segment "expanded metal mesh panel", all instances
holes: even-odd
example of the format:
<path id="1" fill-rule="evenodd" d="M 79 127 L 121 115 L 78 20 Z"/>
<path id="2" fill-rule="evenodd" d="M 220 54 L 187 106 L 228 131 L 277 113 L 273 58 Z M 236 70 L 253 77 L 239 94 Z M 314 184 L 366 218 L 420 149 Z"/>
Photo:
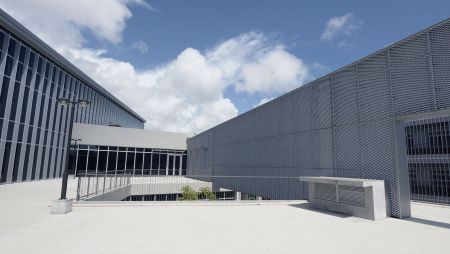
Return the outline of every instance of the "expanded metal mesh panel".
<path id="1" fill-rule="evenodd" d="M 336 170 L 343 169 L 361 169 L 361 156 L 360 133 L 360 129 L 358 123 L 353 125 L 337 127 L 334 129 L 335 141 L 334 151 L 335 155 L 335 166 Z"/>
<path id="2" fill-rule="evenodd" d="M 325 129 L 317 130 L 313 131 L 313 144 L 312 142 L 313 154 L 312 158 L 313 160 L 313 167 L 321 169 L 322 168 L 333 168 L 333 156 L 332 141 L 331 143 L 332 137 L 332 128 L 327 128 L 329 129 Z"/>
<path id="3" fill-rule="evenodd" d="M 268 155 L 267 153 L 268 159 L 268 166 L 271 167 L 280 167 L 281 163 L 280 161 L 281 159 L 281 140 L 280 136 L 276 136 L 278 137 L 273 137 L 268 139 Z"/>
<path id="4" fill-rule="evenodd" d="M 347 186 L 338 186 L 339 202 L 339 203 L 343 203 L 358 206 L 365 206 L 365 192 L 363 187 Z"/>
<path id="5" fill-rule="evenodd" d="M 295 162 L 294 155 L 294 150 L 295 152 L 294 145 L 294 136 L 295 135 L 291 134 L 289 135 L 285 135 L 280 137 L 280 141 L 281 145 L 280 150 L 280 167 L 285 168 L 289 168 L 294 167 L 294 160 Z"/>
<path id="6" fill-rule="evenodd" d="M 320 80 L 316 81 L 312 84 L 312 101 L 311 105 L 312 109 L 312 125 L 313 129 L 325 128 L 331 126 L 331 109 L 330 86 L 331 83 L 328 77 L 327 77 Z"/>
<path id="7" fill-rule="evenodd" d="M 433 89 L 431 79 L 430 59 L 428 53 L 428 41 L 426 32 L 405 41 L 390 49 L 391 80 L 393 93 L 394 113 L 396 116 L 400 116 L 429 111 L 434 110 L 433 95 Z"/>
<path id="8" fill-rule="evenodd" d="M 277 101 L 269 104 L 271 105 L 267 105 L 266 114 L 267 114 L 265 123 L 266 131 L 266 135 L 268 136 L 272 136 L 279 135 L 280 125 L 280 119 L 282 114 L 280 114 L 281 106 L 279 102 Z"/>
<path id="9" fill-rule="evenodd" d="M 386 180 L 385 184 L 389 195 L 390 212 L 391 216 L 399 216 L 400 208 L 405 204 L 399 200 L 401 192 L 403 198 L 404 188 L 400 192 L 396 149 L 394 124 L 396 118 L 417 117 L 417 113 L 433 112 L 437 109 L 448 109 L 450 105 L 450 54 L 449 50 L 450 40 L 449 21 L 431 29 L 413 36 L 385 49 L 296 90 L 286 96 L 250 111 L 255 117 L 239 117 L 217 128 L 227 128 L 217 136 L 221 144 L 228 142 L 244 147 L 242 140 L 256 138 L 253 147 L 242 149 L 231 146 L 216 152 L 216 157 L 222 152 L 221 161 L 231 160 L 230 165 L 244 165 L 249 167 L 239 168 L 233 166 L 221 169 L 225 172 L 239 173 L 239 169 L 264 174 L 276 174 L 306 176 L 336 176 L 369 178 Z M 235 149 L 244 153 L 246 149 L 254 149 L 254 160 L 243 160 L 231 150 Z M 286 137 L 294 142 L 288 142 L 279 135 L 292 134 Z M 303 196 L 308 193 L 303 185 Z M 242 123 L 252 121 L 252 126 Z M 293 153 L 288 152 L 293 148 Z"/>
<path id="10" fill-rule="evenodd" d="M 361 62 L 358 67 L 359 87 L 360 121 L 365 122 L 377 119 L 385 119 L 390 117 L 391 113 L 391 93 L 388 74 L 388 64 L 387 51 L 384 51 L 369 58 Z"/>
<path id="11" fill-rule="evenodd" d="M 295 166 L 299 169 L 309 169 L 313 168 L 313 164 L 312 160 L 313 150 L 312 150 L 310 145 L 307 144 L 312 144 L 312 137 L 313 133 L 314 132 L 310 131 L 308 132 L 303 132 L 296 134 L 294 138 L 295 142 Z"/>
<path id="12" fill-rule="evenodd" d="M 373 179 L 384 179 L 390 194 L 390 204 L 391 212 L 394 216 L 398 216 L 398 203 L 397 180 L 397 174 L 395 166 L 394 135 L 393 137 L 394 120 L 382 120 L 384 121 L 379 121 L 362 124 L 361 128 L 362 146 L 362 156 L 363 162 L 364 178 Z"/>
<path id="13" fill-rule="evenodd" d="M 294 131 L 306 131 L 311 130 L 311 85 L 299 90 L 294 93 L 295 98 L 294 99 Z"/>
<path id="14" fill-rule="evenodd" d="M 430 41 L 432 56 L 431 60 L 433 69 L 433 80 L 435 88 L 436 99 L 437 109 L 445 109 L 450 107 L 450 100 L 448 99 L 450 96 L 450 24 L 446 23 L 441 25 L 430 30 Z"/>
<path id="15" fill-rule="evenodd" d="M 334 125 L 340 125 L 353 123 L 357 122 L 358 118 L 358 94 L 357 71 L 356 66 L 350 66 L 341 71 L 338 72 L 333 75 L 333 81 L 332 88 L 333 98 L 332 96 L 333 104 L 333 121 Z"/>
<path id="16" fill-rule="evenodd" d="M 254 118 L 256 128 L 253 130 L 255 133 L 255 137 L 258 138 L 262 138 L 266 137 L 266 127 L 265 123 L 266 121 L 266 117 L 268 117 L 266 113 L 267 107 L 262 106 L 262 107 L 256 109 L 255 116 L 255 120 Z"/>
<path id="17" fill-rule="evenodd" d="M 260 139 L 256 141 L 256 145 L 255 150 L 256 151 L 255 158 L 255 165 L 258 167 L 267 167 L 268 165 L 267 160 L 268 162 L 268 140 L 266 139 Z"/>
<path id="18" fill-rule="evenodd" d="M 285 134 L 292 133 L 294 125 L 294 116 L 293 105 L 294 97 L 293 93 L 283 97 L 275 102 L 279 104 L 277 113 L 278 113 L 278 123 L 279 129 L 278 133 L 281 134 Z M 278 112 L 284 112 L 281 114 Z"/>

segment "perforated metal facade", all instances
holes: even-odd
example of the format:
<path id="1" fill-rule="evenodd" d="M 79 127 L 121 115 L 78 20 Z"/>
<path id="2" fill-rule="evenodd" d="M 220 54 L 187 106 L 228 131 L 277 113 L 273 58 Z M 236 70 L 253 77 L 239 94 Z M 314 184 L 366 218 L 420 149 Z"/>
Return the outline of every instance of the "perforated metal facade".
<path id="1" fill-rule="evenodd" d="M 204 132 L 188 140 L 188 174 L 298 176 L 336 176 L 360 178 L 385 179 L 389 197 L 390 215 L 398 217 L 409 216 L 409 190 L 404 129 L 404 121 L 428 114 L 447 114 L 450 106 L 450 22 L 447 20 L 436 25 L 284 95 L 218 126 Z M 284 198 L 307 198 L 307 190 L 300 182 L 298 187 L 279 195 Z M 250 193 L 244 180 L 237 190 Z"/>
<path id="2" fill-rule="evenodd" d="M 67 107 L 59 107 L 56 102 L 57 98 L 76 99 L 85 99 L 90 101 L 90 105 L 84 108 L 75 108 L 74 122 L 104 125 L 112 124 L 143 129 L 144 120 L 63 58 L 0 9 L 0 168 L 0 183 L 18 182 L 59 177 L 65 164 L 68 126 L 71 114 Z"/>

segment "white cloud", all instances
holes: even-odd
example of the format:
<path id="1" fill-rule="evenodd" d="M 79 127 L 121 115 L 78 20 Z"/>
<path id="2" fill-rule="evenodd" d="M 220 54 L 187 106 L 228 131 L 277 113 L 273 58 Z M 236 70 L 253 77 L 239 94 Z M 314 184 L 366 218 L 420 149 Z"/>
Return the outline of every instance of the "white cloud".
<path id="1" fill-rule="evenodd" d="M 54 47 L 62 46 L 79 47 L 85 42 L 82 32 L 88 31 L 100 39 L 114 43 L 118 43 L 122 41 L 122 33 L 125 28 L 127 19 L 131 18 L 132 14 L 127 5 L 134 4 L 151 8 L 144 0 L 75 0 L 2 0 L 0 6 L 11 15 L 22 22 L 25 26 L 34 32 L 45 41 Z"/>
<path id="2" fill-rule="evenodd" d="M 256 107 L 260 106 L 274 99 L 274 97 L 267 97 L 260 99 L 260 101 L 255 105 L 253 106 Z"/>
<path id="3" fill-rule="evenodd" d="M 204 52 L 191 48 L 186 48 L 175 59 L 155 68 L 138 71 L 131 63 L 105 56 L 106 51 L 102 49 L 87 48 L 83 31 L 90 31 L 99 38 L 112 43 L 119 43 L 122 39 L 122 33 L 126 26 L 126 21 L 132 15 L 128 7 L 130 3 L 145 5 L 144 0 L 105 0 L 97 1 L 81 0 L 77 1 L 47 0 L 36 1 L 14 0 L 4 0 L 0 5 L 33 32 L 42 38 L 69 60 L 146 119 L 148 123 L 146 128 L 170 131 L 191 132 L 199 132 L 236 116 L 238 111 L 232 101 L 224 96 L 224 92 L 227 87 L 233 87 L 237 93 L 259 94 L 268 97 L 293 89 L 311 78 L 309 67 L 298 58 L 288 52 L 282 44 L 269 39 L 262 33 L 248 32 L 222 42 Z"/>
<path id="4" fill-rule="evenodd" d="M 148 52 L 149 49 L 147 43 L 141 40 L 140 40 L 133 42 L 131 46 L 134 50 L 135 49 L 144 54 Z"/>
<path id="5" fill-rule="evenodd" d="M 346 15 L 331 18 L 326 24 L 325 30 L 323 32 L 321 36 L 321 40 L 324 41 L 329 41 L 341 34 L 348 35 L 352 33 L 357 29 L 358 29 L 361 23 L 361 21 L 357 19 L 355 15 L 351 13 L 344 14 Z"/>
<path id="6" fill-rule="evenodd" d="M 234 85 L 236 91 L 252 94 L 256 93 L 265 94 L 277 94 L 291 90 L 303 84 L 312 78 L 308 66 L 304 64 L 302 60 L 286 51 L 283 45 L 270 41 L 263 33 L 248 32 L 223 42 L 211 50 L 207 54 L 207 58 L 222 69 L 229 84 Z"/>

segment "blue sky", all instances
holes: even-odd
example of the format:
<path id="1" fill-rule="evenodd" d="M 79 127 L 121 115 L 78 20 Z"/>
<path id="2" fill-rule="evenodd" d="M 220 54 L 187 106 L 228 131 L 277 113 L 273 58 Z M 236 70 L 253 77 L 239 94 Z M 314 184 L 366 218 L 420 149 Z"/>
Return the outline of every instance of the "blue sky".
<path id="1" fill-rule="evenodd" d="M 297 1 L 293 0 L 273 1 L 233 1 L 148 1 L 156 11 L 152 11 L 138 7 L 132 7 L 133 17 L 128 23 L 124 34 L 125 42 L 131 43 L 140 39 L 148 44 L 149 50 L 146 55 L 136 51 L 122 50 L 111 47 L 108 55 L 133 62 L 139 68 L 152 67 L 175 58 L 186 47 L 206 49 L 224 40 L 249 31 L 263 32 L 287 44 L 289 52 L 298 56 L 310 64 L 319 63 L 327 68 L 316 72 L 314 76 L 319 76 L 356 60 L 389 44 L 397 41 L 428 26 L 450 17 L 450 1 L 311 1 Z M 330 18 L 347 14 L 352 12 L 361 23 L 359 28 L 352 35 L 330 42 L 324 42 L 319 39 L 326 23 Z M 236 94 L 229 88 L 226 94 L 235 102 L 240 113 L 252 108 L 261 97 Z M 336 46 L 342 40 L 348 41 L 349 45 L 344 47 Z"/>
<path id="2" fill-rule="evenodd" d="M 154 0 L 113 0 L 79 1 L 86 6 L 78 11 L 68 10 L 66 15 L 53 19 L 41 17 L 42 12 L 54 13 L 58 11 L 72 8 L 70 1 L 58 1 L 59 6 L 54 7 L 54 0 L 42 0 L 43 4 L 30 8 L 30 0 L 0 0 L 0 6 L 72 61 L 120 98 L 149 120 L 148 128 L 181 131 L 200 131 L 250 109 L 261 102 L 270 99 L 356 60 L 429 26 L 450 17 L 450 1 L 304 1 L 284 0 L 280 1 L 254 0 L 209 1 L 205 0 L 180 1 Z M 187 89 L 184 95 L 171 96 L 167 94 L 164 87 Z M 68 37 L 77 34 L 72 41 L 61 40 L 53 31 L 71 31 Z M 148 98 L 145 103 L 138 104 L 134 99 L 148 92 Z M 111 72 L 125 74 L 112 80 L 107 78 Z M 247 49 L 242 55 L 235 55 L 241 49 Z M 131 67 L 129 80 L 125 77 Z M 89 5 L 94 7 L 91 16 Z M 228 70 L 230 61 L 234 66 Z M 103 8 L 107 14 L 102 16 Z M 275 73 L 273 77 L 266 73 Z M 198 73 L 206 75 L 198 77 Z"/>

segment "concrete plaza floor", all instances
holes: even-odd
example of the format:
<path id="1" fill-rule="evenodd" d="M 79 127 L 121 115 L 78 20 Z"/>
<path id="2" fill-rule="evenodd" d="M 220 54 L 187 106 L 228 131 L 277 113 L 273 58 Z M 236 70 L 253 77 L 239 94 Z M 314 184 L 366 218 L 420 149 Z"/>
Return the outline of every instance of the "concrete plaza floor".
<path id="1" fill-rule="evenodd" d="M 304 201 L 286 202 L 277 202 L 263 201 L 259 203 L 240 202 L 180 203 L 169 202 L 163 203 L 141 203 L 130 205 L 119 204 L 99 205 L 76 205 L 71 213 L 64 215 L 50 215 L 48 204 L 59 196 L 61 180 L 47 180 L 35 182 L 0 185 L 0 253 L 176 253 L 351 253 L 450 253 L 450 207 L 443 207 L 413 203 L 413 218 L 407 220 L 389 219 L 375 222 L 357 218 L 311 210 Z M 72 179 L 69 183 L 69 195 L 74 196 L 77 183 Z"/>

